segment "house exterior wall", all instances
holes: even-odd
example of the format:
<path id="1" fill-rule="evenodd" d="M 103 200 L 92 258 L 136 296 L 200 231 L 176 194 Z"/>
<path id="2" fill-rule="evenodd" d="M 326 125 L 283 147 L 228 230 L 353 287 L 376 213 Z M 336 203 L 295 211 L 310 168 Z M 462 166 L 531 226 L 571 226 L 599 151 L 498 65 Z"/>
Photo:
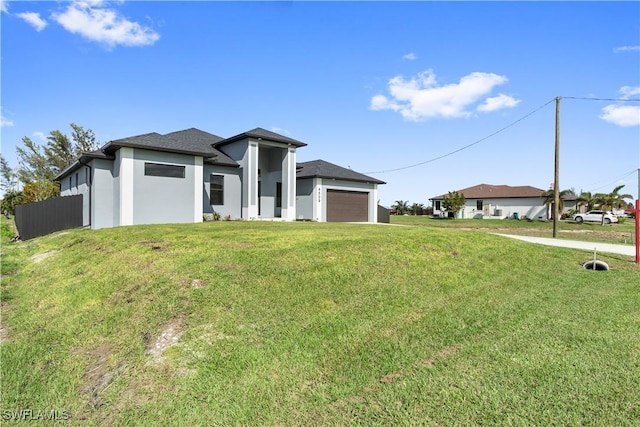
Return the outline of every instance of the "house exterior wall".
<path id="1" fill-rule="evenodd" d="M 505 198 L 467 199 L 464 208 L 459 211 L 457 218 L 468 218 L 501 219 L 512 218 L 514 213 L 518 213 L 519 218 L 542 219 L 547 219 L 547 209 L 542 198 L 532 197 L 534 198 Z M 482 200 L 483 206 L 482 210 L 477 210 L 477 204 L 478 200 Z M 443 215 L 444 211 L 434 209 L 433 215 Z"/>
<path id="2" fill-rule="evenodd" d="M 296 206 L 297 210 L 296 215 L 296 219 L 301 220 L 319 220 L 314 213 L 314 198 L 316 194 L 315 189 L 315 181 L 318 179 L 310 178 L 305 179 L 298 179 L 296 184 Z"/>
<path id="3" fill-rule="evenodd" d="M 242 195 L 242 171 L 238 168 L 210 165 L 203 165 L 203 172 L 202 183 L 203 189 L 202 194 L 203 214 L 206 216 L 211 215 L 215 212 L 219 213 L 222 218 L 241 219 Z M 224 186 L 223 205 L 210 205 L 210 178 L 211 174 L 220 175 L 224 176 Z"/>
<path id="4" fill-rule="evenodd" d="M 90 214 L 90 188 L 89 184 L 90 180 L 89 178 L 90 168 L 87 166 L 82 166 L 60 182 L 60 196 L 83 195 L 83 226 L 87 228 L 90 224 L 91 215 Z"/>
<path id="5" fill-rule="evenodd" d="M 115 210 L 116 200 L 115 202 L 116 195 L 114 192 L 116 180 L 114 178 L 113 171 L 114 161 L 99 159 L 95 159 L 90 162 L 93 175 L 92 179 L 91 198 L 91 225 L 92 229 L 108 228 L 119 225 L 113 221 L 118 216 Z"/>
<path id="6" fill-rule="evenodd" d="M 181 223 L 201 222 L 203 212 L 201 187 L 195 184 L 203 181 L 202 162 L 202 157 L 198 156 L 162 152 L 140 149 L 134 149 L 130 166 L 124 163 L 121 169 L 121 189 L 125 191 L 131 188 L 131 201 L 127 201 L 129 194 L 121 194 L 121 216 L 124 220 L 120 225 L 135 224 Z M 185 178 L 150 176 L 145 175 L 145 166 L 146 162 L 185 166 Z M 131 203 L 130 214 L 127 208 L 127 203 Z M 126 150 L 122 147 L 119 151 Z M 123 172 L 128 172 L 125 177 Z"/>

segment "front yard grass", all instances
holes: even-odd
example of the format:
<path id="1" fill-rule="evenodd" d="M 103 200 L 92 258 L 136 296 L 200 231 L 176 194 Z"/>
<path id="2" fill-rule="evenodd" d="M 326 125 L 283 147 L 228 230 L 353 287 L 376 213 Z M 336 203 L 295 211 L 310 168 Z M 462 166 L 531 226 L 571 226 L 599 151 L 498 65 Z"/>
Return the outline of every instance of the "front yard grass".
<path id="1" fill-rule="evenodd" d="M 2 277 L 1 411 L 65 411 L 72 425 L 462 425 L 637 425 L 640 421 L 640 304 L 639 269 L 630 257 L 602 255 L 612 271 L 598 272 L 583 270 L 584 252 L 561 248 L 542 247 L 480 232 L 430 227 L 394 227 L 374 225 L 247 222 L 214 222 L 199 224 L 125 227 L 98 231 L 73 230 L 11 245 L 3 244 L 3 252 L 15 266 Z"/>
<path id="2" fill-rule="evenodd" d="M 538 237 L 552 237 L 553 221 L 498 219 L 447 219 L 433 218 L 427 215 L 421 216 L 405 215 L 403 216 L 391 216 L 391 224 L 407 225 L 481 231 L 494 233 L 511 234 Z M 603 225 L 599 223 L 577 223 L 571 220 L 563 220 L 558 222 L 558 239 L 577 240 L 618 244 L 634 245 L 635 240 L 635 226 L 634 219 L 625 218 L 623 223 Z"/>

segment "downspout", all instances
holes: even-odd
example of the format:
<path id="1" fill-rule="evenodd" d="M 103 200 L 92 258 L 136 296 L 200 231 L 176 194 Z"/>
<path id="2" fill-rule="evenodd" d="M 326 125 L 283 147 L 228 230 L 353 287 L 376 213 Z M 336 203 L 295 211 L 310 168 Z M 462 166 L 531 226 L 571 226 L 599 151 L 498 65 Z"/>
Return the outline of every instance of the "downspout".
<path id="1" fill-rule="evenodd" d="M 93 174 L 93 170 L 89 163 L 82 163 L 82 155 L 78 160 L 79 164 L 88 167 L 89 171 L 89 180 L 88 184 L 89 192 L 89 222 L 88 224 L 89 228 L 92 228 L 92 194 Z"/>

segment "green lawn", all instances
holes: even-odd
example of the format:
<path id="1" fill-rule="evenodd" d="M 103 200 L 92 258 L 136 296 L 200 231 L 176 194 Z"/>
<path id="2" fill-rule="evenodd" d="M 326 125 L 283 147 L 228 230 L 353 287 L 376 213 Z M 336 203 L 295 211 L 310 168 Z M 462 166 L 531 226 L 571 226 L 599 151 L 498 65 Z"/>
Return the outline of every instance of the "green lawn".
<path id="1" fill-rule="evenodd" d="M 98 231 L 74 230 L 15 244 L 2 244 L 2 324 L 0 406 L 4 420 L 22 411 L 57 412 L 76 425 L 572 425 L 631 426 L 640 423 L 640 271 L 630 256 L 601 256 L 612 268 L 607 272 L 587 271 L 580 266 L 590 256 L 575 250 L 537 246 L 477 231 L 430 227 L 398 227 L 374 225 L 250 222 L 212 222 L 200 224 L 125 227 Z"/>
<path id="2" fill-rule="evenodd" d="M 408 216 L 391 216 L 391 224 L 461 229 L 494 232 L 505 234 L 515 234 L 539 237 L 552 237 L 553 221 L 543 221 L 476 219 L 441 219 L 428 216 Z M 614 244 L 625 244 L 633 246 L 635 241 L 635 220 L 624 218 L 622 223 L 603 225 L 599 223 L 584 223 L 580 224 L 570 220 L 558 221 L 557 238 L 563 239 L 613 243 Z"/>

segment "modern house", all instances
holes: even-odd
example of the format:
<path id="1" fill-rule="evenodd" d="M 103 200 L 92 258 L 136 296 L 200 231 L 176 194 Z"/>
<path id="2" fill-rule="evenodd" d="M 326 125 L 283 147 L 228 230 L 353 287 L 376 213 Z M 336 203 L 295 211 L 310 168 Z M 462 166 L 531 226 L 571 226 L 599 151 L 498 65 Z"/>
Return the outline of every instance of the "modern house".
<path id="1" fill-rule="evenodd" d="M 516 217 L 534 219 L 548 219 L 548 208 L 545 204 L 544 190 L 529 186 L 515 186 L 481 184 L 457 191 L 465 196 L 466 204 L 458 213 L 457 218 L 469 218 L 502 219 Z M 452 213 L 443 210 L 442 203 L 448 193 L 430 198 L 433 209 L 433 215 L 448 216 Z"/>
<path id="2" fill-rule="evenodd" d="M 83 224 L 94 229 L 139 224 L 200 222 L 216 213 L 222 218 L 253 220 L 261 219 L 372 222 L 377 222 L 377 186 L 385 182 L 321 160 L 297 164 L 296 159 L 297 150 L 307 144 L 258 127 L 227 139 L 192 128 L 163 135 L 151 133 L 110 141 L 98 150 L 84 154 L 55 178 L 61 185 L 61 196 L 83 194 Z"/>

